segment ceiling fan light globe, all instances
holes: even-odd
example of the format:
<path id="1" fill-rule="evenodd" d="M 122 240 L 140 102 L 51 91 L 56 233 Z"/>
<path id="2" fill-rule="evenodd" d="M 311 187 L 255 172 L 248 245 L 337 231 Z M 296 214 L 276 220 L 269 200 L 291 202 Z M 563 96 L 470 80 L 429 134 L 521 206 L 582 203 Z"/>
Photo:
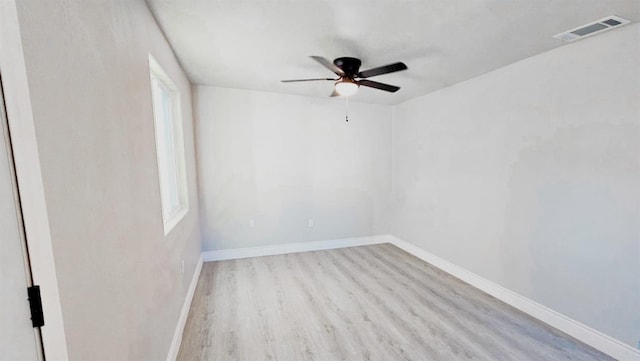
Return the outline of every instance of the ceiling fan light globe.
<path id="1" fill-rule="evenodd" d="M 357 93 L 359 85 L 355 83 L 350 81 L 339 81 L 335 83 L 335 90 L 340 96 L 344 96 L 346 97 L 351 96 Z"/>

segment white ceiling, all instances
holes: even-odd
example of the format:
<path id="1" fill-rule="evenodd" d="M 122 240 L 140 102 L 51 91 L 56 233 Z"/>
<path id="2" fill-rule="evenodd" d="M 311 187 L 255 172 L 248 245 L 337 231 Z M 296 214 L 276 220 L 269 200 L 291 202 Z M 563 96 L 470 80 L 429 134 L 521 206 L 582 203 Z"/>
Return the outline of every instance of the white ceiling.
<path id="1" fill-rule="evenodd" d="M 281 79 L 331 77 L 332 73 L 311 59 L 309 55 L 321 55 L 331 60 L 341 56 L 353 56 L 362 59 L 364 70 L 401 60 L 409 66 L 408 70 L 371 79 L 399 86 L 400 90 L 394 94 L 362 87 L 352 100 L 372 103 L 395 104 L 474 77 L 517 61 L 566 44 L 551 37 L 556 34 L 610 15 L 617 15 L 635 22 L 640 21 L 640 0 L 387 0 L 289 0 L 147 0 L 187 74 L 194 83 L 224 87 L 323 97 L 328 96 L 332 90 L 331 82 L 297 83 L 282 84 Z"/>

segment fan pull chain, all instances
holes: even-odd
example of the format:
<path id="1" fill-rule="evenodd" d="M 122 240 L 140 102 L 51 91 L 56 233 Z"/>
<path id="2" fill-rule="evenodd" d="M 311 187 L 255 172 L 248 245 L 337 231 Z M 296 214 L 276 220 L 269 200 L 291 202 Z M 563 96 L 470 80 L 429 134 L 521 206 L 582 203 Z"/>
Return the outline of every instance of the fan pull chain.
<path id="1" fill-rule="evenodd" d="M 349 107 L 349 97 L 345 97 L 346 99 L 346 112 L 345 119 L 347 123 L 349 121 L 348 117 Z"/>

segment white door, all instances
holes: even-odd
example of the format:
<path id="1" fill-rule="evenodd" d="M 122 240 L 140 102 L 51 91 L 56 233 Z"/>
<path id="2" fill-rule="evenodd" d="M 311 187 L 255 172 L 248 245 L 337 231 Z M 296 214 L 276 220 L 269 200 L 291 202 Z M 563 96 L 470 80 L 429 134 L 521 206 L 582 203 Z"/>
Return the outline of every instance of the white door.
<path id="1" fill-rule="evenodd" d="M 30 309 L 28 301 L 27 288 L 32 284 L 25 238 L 13 164 L 7 119 L 0 84 L 0 360 L 43 360 L 40 339 L 39 329 L 32 327 Z"/>

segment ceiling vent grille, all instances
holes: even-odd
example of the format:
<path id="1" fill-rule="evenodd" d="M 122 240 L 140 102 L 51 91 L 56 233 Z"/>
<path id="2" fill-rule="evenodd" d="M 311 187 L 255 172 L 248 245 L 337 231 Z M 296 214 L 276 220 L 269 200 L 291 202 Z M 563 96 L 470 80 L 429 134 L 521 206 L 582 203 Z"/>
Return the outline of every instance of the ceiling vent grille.
<path id="1" fill-rule="evenodd" d="M 583 38 L 601 33 L 630 23 L 630 21 L 616 16 L 609 16 L 592 23 L 587 24 L 553 36 L 554 38 L 568 42 L 572 42 Z"/>

